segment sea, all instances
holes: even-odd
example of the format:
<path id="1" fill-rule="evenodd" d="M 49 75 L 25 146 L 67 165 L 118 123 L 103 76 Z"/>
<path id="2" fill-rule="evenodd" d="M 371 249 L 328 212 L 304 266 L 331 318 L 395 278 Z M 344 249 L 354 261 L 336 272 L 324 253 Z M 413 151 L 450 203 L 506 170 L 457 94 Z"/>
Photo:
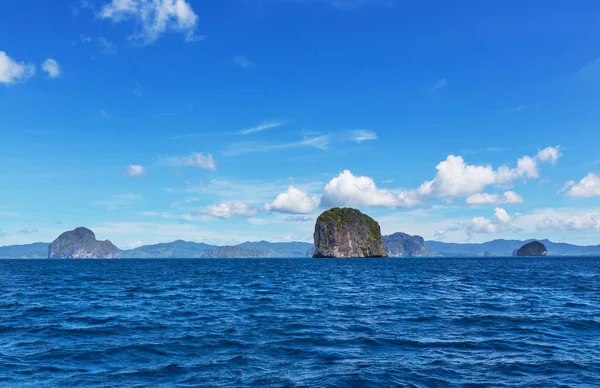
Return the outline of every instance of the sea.
<path id="1" fill-rule="evenodd" d="M 509 258 L 299 259 L 224 259 L 0 260 L 0 387 L 391 387 L 600 387 L 600 258 Z"/>

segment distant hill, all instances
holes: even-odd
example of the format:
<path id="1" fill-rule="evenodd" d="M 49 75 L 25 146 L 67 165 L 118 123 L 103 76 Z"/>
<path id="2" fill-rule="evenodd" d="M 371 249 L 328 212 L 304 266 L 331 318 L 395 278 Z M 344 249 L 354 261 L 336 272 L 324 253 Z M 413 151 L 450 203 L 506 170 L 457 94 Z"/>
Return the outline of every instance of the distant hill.
<path id="1" fill-rule="evenodd" d="M 120 251 L 119 256 L 123 258 L 200 258 L 204 253 L 209 252 L 217 248 L 217 246 L 200 243 L 183 241 L 182 239 L 167 243 L 162 243 L 151 245 L 142 246 L 134 249 Z"/>
<path id="2" fill-rule="evenodd" d="M 39 243 L 35 243 L 23 245 L 18 245 L 6 246 L 0 247 L 0 259 L 32 258 L 47 258 L 50 243 L 37 242 Z"/>
<path id="3" fill-rule="evenodd" d="M 221 246 L 212 251 L 206 252 L 202 255 L 202 258 L 265 258 L 270 257 L 270 251 L 266 250 L 252 249 L 245 248 L 238 246 Z"/>
<path id="4" fill-rule="evenodd" d="M 526 244 L 535 240 L 506 240 L 500 239 L 482 243 L 448 243 L 436 241 L 426 241 L 425 245 L 430 254 L 437 256 L 484 256 L 487 251 L 489 256 L 512 256 L 514 251 Z M 600 256 L 600 245 L 590 246 L 581 246 L 565 243 L 555 243 L 545 239 L 539 241 L 546 246 L 549 256 Z"/>
<path id="5" fill-rule="evenodd" d="M 239 247 L 250 249 L 266 250 L 270 252 L 270 257 L 284 258 L 305 257 L 308 250 L 313 248 L 313 244 L 304 242 L 287 242 L 273 243 L 265 241 L 259 241 L 257 242 L 247 242 L 237 245 Z"/>

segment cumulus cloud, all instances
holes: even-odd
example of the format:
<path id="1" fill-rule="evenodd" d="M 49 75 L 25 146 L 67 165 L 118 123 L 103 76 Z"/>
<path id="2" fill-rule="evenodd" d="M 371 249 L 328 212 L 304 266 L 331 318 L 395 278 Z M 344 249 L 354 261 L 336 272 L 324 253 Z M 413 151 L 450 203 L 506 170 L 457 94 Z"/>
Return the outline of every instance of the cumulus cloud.
<path id="1" fill-rule="evenodd" d="M 35 74 L 36 70 L 35 65 L 22 62 L 18 62 L 10 58 L 4 51 L 0 51 L 0 83 L 9 84 L 19 83 L 24 82 Z"/>
<path id="2" fill-rule="evenodd" d="M 318 196 L 310 196 L 305 192 L 293 186 L 289 186 L 286 192 L 280 193 L 272 202 L 265 204 L 265 210 L 270 211 L 276 211 L 285 213 L 304 214 L 309 214 L 315 211 L 319 207 L 320 199 Z"/>
<path id="3" fill-rule="evenodd" d="M 255 67 L 255 62 L 252 61 L 243 55 L 237 55 L 233 58 L 232 63 L 236 66 L 243 69 L 250 69 Z"/>
<path id="4" fill-rule="evenodd" d="M 139 27 L 139 31 L 130 36 L 131 40 L 145 44 L 149 44 L 153 42 L 166 32 L 178 32 L 184 34 L 187 42 L 199 39 L 195 34 L 197 23 L 197 16 L 194 12 L 190 4 L 185 0 L 113 0 L 101 8 L 98 17 L 102 19 L 108 19 L 116 23 L 131 20 L 135 22 Z"/>
<path id="5" fill-rule="evenodd" d="M 59 77 L 62 73 L 62 69 L 60 65 L 59 65 L 57 61 L 51 58 L 47 58 L 42 64 L 41 67 L 43 71 L 47 73 L 50 78 L 55 78 Z"/>
<path id="6" fill-rule="evenodd" d="M 469 238 L 474 234 L 490 234 L 499 232 L 516 231 L 521 229 L 515 225 L 512 218 L 504 208 L 496 207 L 494 211 L 494 216 L 492 219 L 480 216 L 465 222 L 460 222 L 448 228 L 439 230 L 434 233 L 434 237 L 441 239 L 445 237 L 448 232 L 463 230 Z"/>
<path id="7" fill-rule="evenodd" d="M 212 154 L 192 153 L 191 155 L 179 157 L 175 157 L 167 158 L 167 163 L 172 165 L 179 166 L 187 166 L 198 167 L 204 169 L 212 170 L 216 170 L 216 163 L 213 158 Z"/>
<path id="8" fill-rule="evenodd" d="M 539 151 L 537 155 L 538 160 L 542 162 L 549 163 L 554 165 L 562 154 L 561 152 L 560 154 L 560 146 L 555 146 L 557 147 L 548 147 L 544 149 Z"/>
<path id="9" fill-rule="evenodd" d="M 361 143 L 361 142 L 370 140 L 374 140 L 378 139 L 378 137 L 376 133 L 370 130 L 350 130 L 348 132 L 351 140 L 357 143 Z"/>
<path id="10" fill-rule="evenodd" d="M 385 189 L 378 189 L 373 179 L 367 176 L 354 176 L 349 170 L 345 170 L 337 177 L 332 179 L 325 187 L 321 202 L 326 206 L 372 206 L 405 208 L 418 206 L 421 202 L 416 192 L 412 191 L 403 191 L 399 193 L 394 193 Z"/>
<path id="11" fill-rule="evenodd" d="M 501 194 L 477 193 L 470 196 L 466 199 L 466 203 L 470 205 L 500 204 L 518 204 L 523 203 L 523 198 L 518 194 L 513 191 L 508 191 Z"/>
<path id="12" fill-rule="evenodd" d="M 217 218 L 222 218 L 226 219 L 234 217 L 250 217 L 256 215 L 259 211 L 258 209 L 253 207 L 247 203 L 243 201 L 235 201 L 233 202 L 224 202 L 220 204 L 216 205 L 212 205 L 205 208 L 197 212 L 196 214 L 203 214 L 211 216 Z"/>
<path id="13" fill-rule="evenodd" d="M 570 197 L 577 198 L 584 198 L 595 197 L 600 196 L 600 176 L 593 173 L 589 173 L 589 174 L 579 181 L 579 183 L 575 183 L 574 181 L 570 181 L 566 183 L 561 192 L 567 190 L 566 195 Z"/>
<path id="14" fill-rule="evenodd" d="M 143 166 L 139 165 L 129 165 L 126 169 L 126 174 L 130 176 L 140 176 L 144 174 L 145 173 L 145 169 Z"/>
<path id="15" fill-rule="evenodd" d="M 466 196 L 481 192 L 486 187 L 490 185 L 502 186 L 510 183 L 518 179 L 534 179 L 539 177 L 538 163 L 555 163 L 560 156 L 559 147 L 549 147 L 539 151 L 535 157 L 525 156 L 517 160 L 517 167 L 511 168 L 505 165 L 501 166 L 496 170 L 491 165 L 468 165 L 461 156 L 450 155 L 435 167 L 438 171 L 433 180 L 424 182 L 417 191 L 422 195 L 440 198 L 445 197 Z"/>
<path id="16" fill-rule="evenodd" d="M 600 213 L 596 212 L 586 212 L 588 213 L 578 214 L 557 218 L 547 216 L 537 222 L 536 227 L 537 230 L 562 230 L 571 231 L 594 230 L 600 230 Z"/>

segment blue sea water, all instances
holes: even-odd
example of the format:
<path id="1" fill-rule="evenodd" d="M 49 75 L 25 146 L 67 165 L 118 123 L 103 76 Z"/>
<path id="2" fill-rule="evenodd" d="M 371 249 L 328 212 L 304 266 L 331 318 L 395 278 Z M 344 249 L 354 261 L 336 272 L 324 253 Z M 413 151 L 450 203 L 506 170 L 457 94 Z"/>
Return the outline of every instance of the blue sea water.
<path id="1" fill-rule="evenodd" d="M 62 387 L 67 386 L 149 386 L 153 387 L 236 386 L 372 387 L 383 386 L 507 386 L 568 387 L 600 386 L 600 258 L 420 258 L 416 259 L 373 259 L 324 260 L 310 259 L 122 260 L 0 260 L 0 386 Z"/>

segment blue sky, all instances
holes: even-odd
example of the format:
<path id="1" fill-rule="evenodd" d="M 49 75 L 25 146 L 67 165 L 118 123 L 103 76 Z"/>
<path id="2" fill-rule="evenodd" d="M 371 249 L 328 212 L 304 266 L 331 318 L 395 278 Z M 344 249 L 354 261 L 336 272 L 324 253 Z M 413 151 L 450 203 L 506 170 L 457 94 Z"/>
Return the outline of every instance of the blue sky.
<path id="1" fill-rule="evenodd" d="M 213 2 L 194 0 L 79 0 L 44 2 L 24 0 L 1 4 L 0 13 L 0 245 L 50 241 L 63 231 L 84 225 L 123 248 L 178 239 L 224 244 L 263 239 L 274 241 L 310 240 L 316 216 L 330 206 L 356 206 L 379 220 L 384 234 L 400 231 L 453 242 L 484 241 L 499 238 L 548 238 L 580 244 L 599 244 L 600 221 L 600 31 L 598 2 L 528 1 L 480 2 L 321 0 L 232 0 Z"/>

